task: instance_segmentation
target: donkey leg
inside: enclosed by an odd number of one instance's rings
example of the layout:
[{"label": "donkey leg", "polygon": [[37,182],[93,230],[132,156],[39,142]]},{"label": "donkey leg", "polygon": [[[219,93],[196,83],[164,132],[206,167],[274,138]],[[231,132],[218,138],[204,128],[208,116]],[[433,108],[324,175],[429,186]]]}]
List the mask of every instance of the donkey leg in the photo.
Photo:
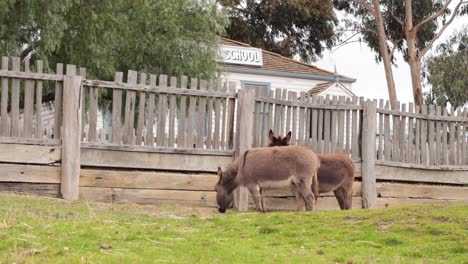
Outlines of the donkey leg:
[{"label": "donkey leg", "polygon": [[257,185],[252,185],[254,186],[249,186],[247,187],[249,190],[253,198],[254,202],[255,203],[257,212],[263,212],[262,203],[261,205],[261,200],[260,187]]},{"label": "donkey leg", "polygon": [[306,209],[306,211],[310,211],[314,210],[315,198],[314,194],[312,192],[310,186],[311,186],[311,182],[307,183],[301,181],[298,185],[298,188],[303,199],[305,203]]},{"label": "donkey leg", "polygon": [[343,194],[343,208],[341,209],[348,210],[352,208],[352,193],[353,195],[352,189],[352,185],[351,187],[346,189],[344,187],[342,192]]},{"label": "donkey leg", "polygon": [[260,192],[261,200],[262,211],[266,213],[267,211],[266,202],[266,198],[264,194],[264,189],[262,188],[260,188]]},{"label": "donkey leg", "polygon": [[343,191],[341,187],[340,187],[335,190],[334,189],[334,194],[337,200],[341,210],[345,209],[344,206],[344,197],[345,199]]},{"label": "donkey leg", "polygon": [[297,211],[303,211],[304,207],[304,201],[301,194],[300,193],[299,189],[293,184],[291,186],[291,190],[294,195],[295,195],[296,199],[297,207]]}]

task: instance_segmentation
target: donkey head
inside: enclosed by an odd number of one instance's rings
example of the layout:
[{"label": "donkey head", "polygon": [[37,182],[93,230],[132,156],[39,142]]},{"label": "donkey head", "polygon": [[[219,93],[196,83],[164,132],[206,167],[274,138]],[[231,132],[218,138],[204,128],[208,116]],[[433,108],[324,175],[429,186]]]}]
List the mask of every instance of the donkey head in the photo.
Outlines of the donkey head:
[{"label": "donkey head", "polygon": [[226,181],[223,181],[223,174],[225,174],[221,169],[219,166],[218,169],[217,173],[219,177],[219,180],[215,187],[215,191],[217,192],[216,198],[218,206],[218,211],[221,213],[225,213],[226,209],[229,208],[233,201],[233,194],[231,190],[230,193],[226,185]]},{"label": "donkey head", "polygon": [[281,135],[275,136],[274,132],[270,129],[269,134],[269,136],[270,142],[268,146],[270,147],[277,146],[289,146],[290,141],[291,137],[291,132],[290,130],[286,136],[287,137],[282,138]]}]

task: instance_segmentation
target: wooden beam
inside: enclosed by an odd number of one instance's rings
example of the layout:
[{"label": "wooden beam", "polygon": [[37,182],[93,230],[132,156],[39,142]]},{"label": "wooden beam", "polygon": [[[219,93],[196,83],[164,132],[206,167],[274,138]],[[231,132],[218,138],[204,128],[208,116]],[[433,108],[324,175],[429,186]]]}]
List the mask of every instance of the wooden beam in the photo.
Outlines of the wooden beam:
[{"label": "wooden beam", "polygon": [[437,199],[430,199],[410,198],[379,198],[377,201],[377,207],[380,208],[385,207],[406,206],[411,206],[423,204],[446,204],[449,202],[455,202],[468,203],[468,201],[460,201]]},{"label": "wooden beam", "polygon": [[379,197],[386,198],[417,198],[432,199],[455,200],[461,200],[468,201],[468,187],[458,186],[425,185],[421,184],[407,184],[384,182],[378,182],[377,185],[377,192],[379,193]]},{"label": "wooden beam", "polygon": [[13,164],[4,164],[0,163],[0,182],[18,182],[41,183],[60,183],[60,175],[61,169],[60,167],[48,166],[23,165]]},{"label": "wooden beam", "polygon": [[363,117],[362,134],[362,196],[363,208],[375,208],[377,196],[376,187],[375,165],[376,151],[376,103],[371,101],[367,101],[364,105]]},{"label": "wooden beam", "polygon": [[45,196],[55,198],[57,198],[59,193],[59,184],[53,184],[35,183],[13,182],[0,182],[0,192],[6,192],[23,193],[35,195]]},{"label": "wooden beam", "polygon": [[61,147],[55,146],[39,146],[35,145],[13,144],[8,144],[0,143],[0,162],[9,163],[37,164],[50,164],[57,163],[61,161]]},{"label": "wooden beam", "polygon": [[63,198],[75,200],[79,198],[79,186],[80,164],[80,150],[82,113],[81,108],[81,94],[82,84],[81,86],[82,76],[72,76],[68,75],[64,77],[63,96],[63,124],[62,147],[62,171],[60,192]]},{"label": "wooden beam", "polygon": [[390,180],[410,182],[431,183],[459,184],[468,184],[468,175],[467,171],[457,171],[435,170],[403,168],[399,167],[376,165],[376,178],[379,180]]},{"label": "wooden beam", "polygon": [[136,152],[93,149],[89,149],[83,148],[81,151],[81,166],[103,167],[122,168],[145,169],[176,171],[216,172],[218,166],[223,167],[232,161],[232,156],[201,155],[162,153]]}]

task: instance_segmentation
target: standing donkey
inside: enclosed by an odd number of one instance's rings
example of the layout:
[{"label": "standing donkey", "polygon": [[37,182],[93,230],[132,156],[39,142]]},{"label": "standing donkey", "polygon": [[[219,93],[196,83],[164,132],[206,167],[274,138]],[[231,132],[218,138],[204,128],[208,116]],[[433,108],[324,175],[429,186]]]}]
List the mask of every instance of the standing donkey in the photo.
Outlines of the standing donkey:
[{"label": "standing donkey", "polygon": [[[305,202],[306,210],[313,210],[315,195],[318,195],[317,176],[317,172],[320,165],[320,161],[312,150],[302,146],[289,146],[287,147],[259,148],[255,148],[248,150],[228,165],[224,172],[218,167],[219,180],[215,187],[217,194],[216,198],[219,212],[224,213],[233,201],[233,191],[239,186],[244,186],[250,191],[256,206],[258,212],[266,212],[266,208],[262,205],[260,192],[262,188],[280,188],[290,186],[292,190],[296,195],[299,211],[302,207],[301,199]],[[311,191],[311,186],[314,191]]]},{"label": "standing donkey", "polygon": [[[355,171],[354,162],[345,154],[336,153],[334,154],[317,154],[321,165],[318,171],[318,179],[319,193],[325,193],[333,191],[341,209],[346,210],[351,209],[352,205],[352,195]],[[269,134],[270,142],[269,147],[280,146],[289,146],[291,135],[291,130],[284,139],[280,135],[276,136],[270,128]],[[316,199],[319,198],[317,194]]]}]

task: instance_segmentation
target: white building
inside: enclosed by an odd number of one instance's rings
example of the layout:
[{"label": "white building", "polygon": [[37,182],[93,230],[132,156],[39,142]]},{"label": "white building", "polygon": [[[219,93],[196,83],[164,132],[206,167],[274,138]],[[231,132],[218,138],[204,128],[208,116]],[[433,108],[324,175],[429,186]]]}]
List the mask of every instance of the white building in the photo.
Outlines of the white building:
[{"label": "white building", "polygon": [[[237,83],[237,89],[254,88],[259,93],[268,90],[274,90],[277,88],[300,92],[308,92],[312,90],[317,86],[322,89],[319,95],[343,95],[347,97],[355,96],[352,92],[352,85],[357,79],[348,77],[319,68],[315,66],[297,61],[280,55],[275,53],[255,48],[247,44],[225,38],[221,38],[221,52],[223,65],[223,78]],[[327,84],[325,90],[323,84]]]}]

